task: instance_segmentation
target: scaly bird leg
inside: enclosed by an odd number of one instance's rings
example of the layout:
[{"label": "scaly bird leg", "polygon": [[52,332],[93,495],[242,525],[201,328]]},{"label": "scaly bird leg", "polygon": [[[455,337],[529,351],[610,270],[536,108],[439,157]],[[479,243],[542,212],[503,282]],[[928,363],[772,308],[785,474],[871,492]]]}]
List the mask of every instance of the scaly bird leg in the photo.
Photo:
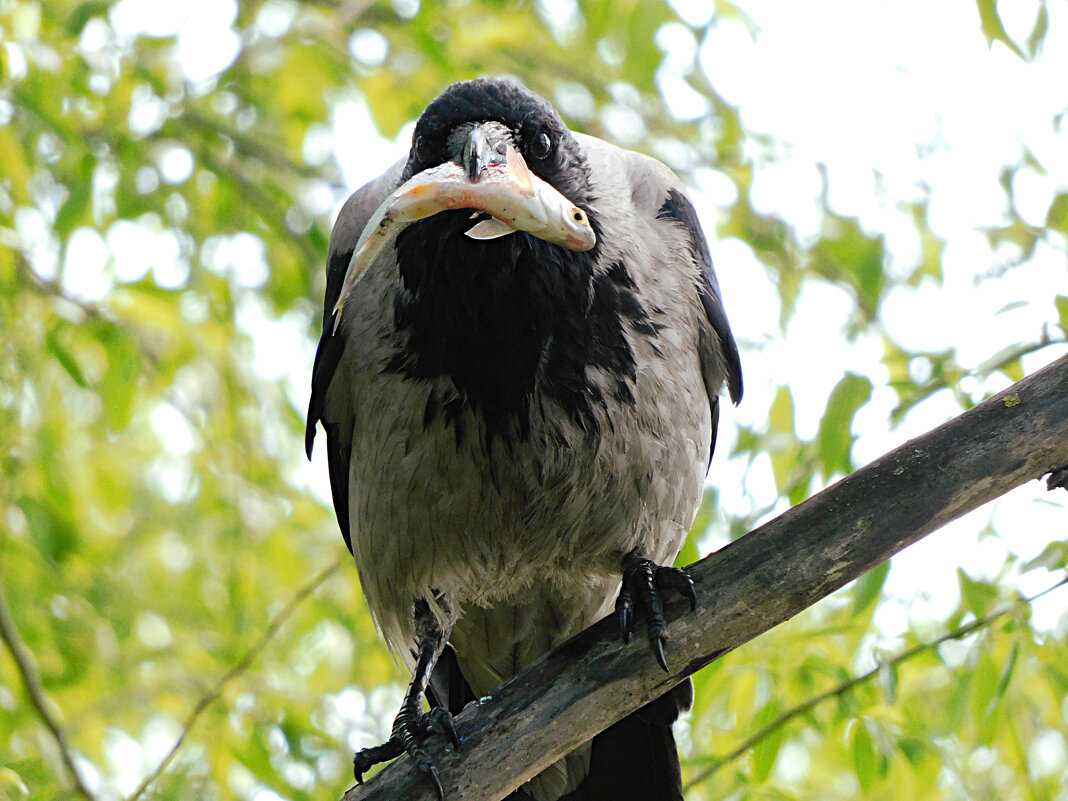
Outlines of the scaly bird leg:
[{"label": "scaly bird leg", "polygon": [[436,729],[448,736],[455,749],[459,749],[460,743],[451,714],[442,707],[436,707],[427,713],[423,713],[423,701],[430,676],[437,660],[445,646],[450,632],[442,627],[426,602],[421,600],[416,605],[415,616],[417,640],[416,662],[411,681],[393,725],[390,740],[379,746],[362,749],[354,755],[354,773],[357,783],[362,783],[363,774],[372,766],[392,759],[406,752],[413,758],[418,769],[429,776],[434,783],[439,801],[444,801],[444,794],[436,764],[425,748],[424,741]]},{"label": "scaly bird leg", "polygon": [[674,589],[689,600],[691,611],[696,609],[696,595],[691,577],[684,569],[661,566],[642,556],[635,549],[623,558],[623,583],[615,608],[624,643],[628,643],[635,616],[635,602],[639,604],[647,619],[649,641],[659,664],[667,673],[668,667],[663,648],[668,626],[664,618],[661,590]]}]

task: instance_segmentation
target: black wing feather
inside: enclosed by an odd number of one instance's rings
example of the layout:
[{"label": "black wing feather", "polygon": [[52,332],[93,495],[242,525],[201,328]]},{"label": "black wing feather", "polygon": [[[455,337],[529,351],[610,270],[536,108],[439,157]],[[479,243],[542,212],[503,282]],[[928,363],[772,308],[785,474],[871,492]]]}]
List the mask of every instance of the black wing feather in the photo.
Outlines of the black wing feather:
[{"label": "black wing feather", "polygon": [[708,244],[693,206],[687,197],[678,189],[672,188],[657,215],[659,219],[673,219],[681,223],[688,235],[690,247],[695,261],[701,268],[701,280],[699,286],[700,298],[707,317],[720,342],[727,369],[727,385],[732,402],[736,404],[740,402],[743,392],[742,374],[739,353],[724,310],[718,283],[711,260]]},{"label": "black wing feather", "polygon": [[337,301],[348,265],[354,250],[350,248],[340,252],[331,253],[328,261],[326,289],[323,316],[323,332],[319,341],[313,366],[312,389],[307,418],[305,438],[306,455],[311,457],[316,430],[316,422],[322,418],[326,402],[326,394],[344,350],[345,337],[333,334],[333,308]]},{"label": "black wing feather", "polygon": [[[345,336],[333,332],[333,308],[340,293],[344,275],[353,251],[349,250],[332,253],[328,261],[327,282],[323,321],[323,332],[317,348],[312,375],[312,389],[306,425],[305,439],[306,455],[311,458],[317,422],[323,418],[329,386],[344,352]],[[351,443],[339,434],[337,426],[323,420],[327,438],[328,466],[333,502],[339,526],[346,545],[352,551],[348,509],[348,478]]]}]

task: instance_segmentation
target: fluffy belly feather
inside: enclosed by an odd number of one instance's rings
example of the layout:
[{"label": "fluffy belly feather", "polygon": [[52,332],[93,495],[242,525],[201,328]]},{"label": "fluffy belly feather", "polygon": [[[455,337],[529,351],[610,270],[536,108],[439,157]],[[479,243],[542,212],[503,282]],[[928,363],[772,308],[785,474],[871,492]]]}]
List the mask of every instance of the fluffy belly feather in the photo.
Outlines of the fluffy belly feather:
[{"label": "fluffy belly feather", "polygon": [[[680,548],[700,498],[710,438],[708,403],[695,364],[690,382],[678,382],[669,395],[638,380],[637,404],[607,402],[600,410],[596,433],[584,430],[544,399],[531,404],[530,434],[524,439],[486,441],[475,412],[467,410],[463,420],[447,424],[440,417],[424,428],[424,408],[433,383],[380,372],[357,375],[353,382],[355,416],[350,479],[350,518],[355,559],[370,608],[393,651],[406,660],[412,640],[411,609],[416,598],[448,598],[456,640],[466,637],[465,610],[551,605],[558,622],[541,633],[538,648],[522,647],[503,629],[487,639],[487,648],[498,642],[503,655],[487,668],[505,676],[591,623],[611,606],[619,583],[622,555],[635,548],[659,563],[671,563]],[[550,611],[530,609],[538,620]],[[485,622],[471,621],[472,632]],[[457,438],[457,422],[465,433]]]}]

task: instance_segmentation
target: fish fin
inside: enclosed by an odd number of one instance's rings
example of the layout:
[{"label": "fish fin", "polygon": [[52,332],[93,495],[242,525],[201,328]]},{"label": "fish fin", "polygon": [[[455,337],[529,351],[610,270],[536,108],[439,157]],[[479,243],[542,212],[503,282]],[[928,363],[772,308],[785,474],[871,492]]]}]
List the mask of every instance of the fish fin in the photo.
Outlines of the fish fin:
[{"label": "fish fin", "polygon": [[534,196],[534,189],[532,175],[525,161],[520,153],[512,146],[507,146],[506,163],[510,173],[513,175],[519,185],[520,191],[524,194],[530,196]]},{"label": "fish fin", "polygon": [[466,236],[478,240],[489,240],[499,238],[514,233],[516,229],[497,219],[491,218],[478,223],[466,232]]}]

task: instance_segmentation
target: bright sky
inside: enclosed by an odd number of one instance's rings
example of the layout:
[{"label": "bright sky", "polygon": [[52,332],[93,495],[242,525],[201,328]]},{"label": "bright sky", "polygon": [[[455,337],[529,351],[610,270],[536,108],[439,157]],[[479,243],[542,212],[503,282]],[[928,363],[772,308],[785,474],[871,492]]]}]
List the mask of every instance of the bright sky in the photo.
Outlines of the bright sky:
[{"label": "bright sky", "polygon": [[[1029,263],[1006,270],[1012,249],[993,250],[979,229],[1006,222],[1006,200],[998,181],[1001,170],[1031,154],[1038,166],[1019,170],[1013,183],[1017,210],[1026,222],[1041,224],[1056,192],[1068,190],[1068,131],[1052,122],[1068,108],[1068,5],[1049,3],[1049,31],[1041,57],[1028,65],[999,43],[987,48],[973,1],[932,3],[926,0],[749,0],[741,4],[753,23],[718,19],[700,41],[684,25],[667,25],[656,38],[669,55],[659,77],[670,107],[683,117],[698,117],[703,109],[678,78],[696,64],[753,131],[770,134],[783,144],[772,151],[751,148],[757,168],[751,199],[757,210],[782,215],[805,240],[819,234],[816,200],[822,187],[817,165],[826,165],[832,209],[887,237],[893,270],[907,271],[918,259],[919,242],[902,204],[930,195],[930,227],[946,242],[943,286],[931,282],[893,292],[880,310],[886,334],[907,349],[955,349],[960,364],[974,369],[1006,346],[1036,340],[1057,318],[1052,301],[1056,294],[1068,295],[1068,262],[1064,237],[1040,246]],[[734,200],[734,186],[711,167],[692,172],[694,200],[706,225],[733,329],[742,344],[747,394],[734,419],[759,427],[767,415],[774,386],[785,381],[792,386],[800,435],[814,436],[829,392],[847,370],[870,376],[877,386],[885,380],[881,342],[874,336],[847,343],[842,331],[853,302],[845,292],[817,281],[806,285],[785,339],[777,331],[779,304],[772,276],[745,242],[715,238],[715,221]],[[896,556],[888,586],[903,602],[887,605],[882,620],[888,632],[901,630],[906,615],[939,617],[956,602],[957,565],[980,576],[996,568],[1006,547],[1027,558],[1068,530],[1066,506],[1033,483]],[[233,0],[198,0],[162,6],[153,0],[122,0],[111,14],[112,27],[91,23],[83,37],[83,51],[103,54],[110,37],[178,35],[178,55],[190,81],[209,81],[235,57],[239,43],[232,29],[238,10]],[[161,285],[182,285],[190,267],[177,236],[157,219],[115,223],[103,238],[90,228],[74,233],[67,255],[79,269],[64,271],[64,285],[75,295],[100,298],[116,280],[134,280],[150,268]],[[358,97],[337,104],[328,126],[312,128],[305,154],[334,150],[349,188],[357,188],[406,151],[410,128],[390,142],[379,137]],[[305,321],[294,313],[275,321],[252,299],[241,304],[238,325],[256,333],[255,363],[267,376],[290,376],[289,394],[297,408],[306,403],[314,344],[301,338]],[[862,464],[958,413],[948,392],[939,393],[913,411],[896,431],[886,431],[895,395],[881,389],[857,417],[855,459]],[[760,457],[752,470],[719,457],[709,478],[720,487],[724,516],[740,515],[775,500],[769,460]],[[202,253],[207,267],[232,276],[236,286],[259,287],[269,274],[262,242],[249,233],[211,239]],[[182,183],[194,173],[190,151],[175,146],[138,180]],[[1017,41],[1027,40],[1039,8],[1039,0],[1014,0],[997,6],[1008,32]],[[262,35],[277,35],[288,27],[297,9],[290,0],[272,0],[255,21]],[[388,43],[366,30],[352,37],[351,48],[364,61],[382,61]],[[146,97],[131,114],[130,126],[149,133],[163,118],[157,102]],[[1068,605],[1068,592],[1052,596],[1035,610],[1040,624],[1052,626]],[[682,19],[702,27],[712,6],[703,0],[674,0]],[[305,480],[326,501],[329,493],[322,447]],[[27,211],[16,225],[29,241],[44,227],[43,219]],[[1023,359],[1029,373],[1068,350],[1060,346]],[[566,22],[572,0],[544,0],[540,10]],[[1008,383],[997,376],[967,387],[977,400]],[[1050,580],[1036,570],[1020,582],[1031,593]],[[991,518],[1007,539],[977,539]],[[616,108],[604,111],[620,124],[642,125]],[[708,548],[722,543],[723,525],[711,531]],[[552,99],[581,104],[581,92]],[[324,210],[344,198],[319,197]],[[732,433],[724,431],[721,453],[729,451]],[[48,253],[34,263],[48,273]],[[150,265],[133,254],[156,253]],[[161,436],[178,429],[161,423]]]}]

